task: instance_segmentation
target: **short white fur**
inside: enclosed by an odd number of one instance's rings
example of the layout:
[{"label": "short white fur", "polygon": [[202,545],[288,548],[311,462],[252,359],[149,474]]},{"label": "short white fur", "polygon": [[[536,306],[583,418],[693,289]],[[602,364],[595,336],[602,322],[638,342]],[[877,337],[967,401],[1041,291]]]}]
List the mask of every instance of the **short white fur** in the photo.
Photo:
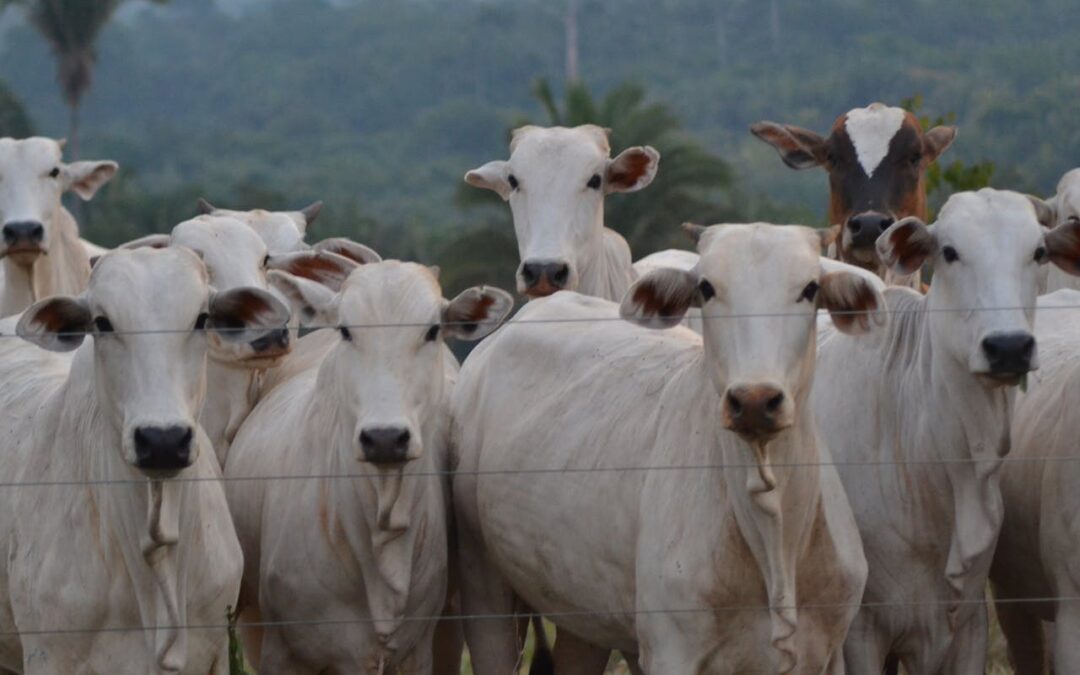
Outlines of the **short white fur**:
[{"label": "short white fur", "polygon": [[865,108],[856,108],[847,113],[845,127],[855,149],[858,161],[870,178],[887,155],[891,141],[903,124],[905,112],[902,108],[888,107],[880,103],[875,103]]}]

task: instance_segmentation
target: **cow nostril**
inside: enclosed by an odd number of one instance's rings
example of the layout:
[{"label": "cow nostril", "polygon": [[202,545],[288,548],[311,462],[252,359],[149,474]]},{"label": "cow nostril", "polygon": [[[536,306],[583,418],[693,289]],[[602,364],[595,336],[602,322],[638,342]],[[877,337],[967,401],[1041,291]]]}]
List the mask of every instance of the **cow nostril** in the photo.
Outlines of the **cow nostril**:
[{"label": "cow nostril", "polygon": [[535,285],[539,279],[539,265],[532,263],[523,263],[521,271],[521,276],[526,285]]},{"label": "cow nostril", "polygon": [[734,417],[741,415],[743,407],[738,397],[734,393],[729,391],[726,396],[727,404],[730,414]]},{"label": "cow nostril", "polygon": [[551,280],[557,285],[562,286],[566,284],[569,274],[569,266],[566,264],[556,265],[551,273]]},{"label": "cow nostril", "polygon": [[889,217],[886,217],[881,220],[880,225],[880,231],[884,232],[886,230],[892,225],[894,224],[895,220]]},{"label": "cow nostril", "polygon": [[848,221],[847,226],[849,230],[853,234],[859,234],[861,230],[861,223],[857,220],[853,219]]},{"label": "cow nostril", "polygon": [[770,413],[776,413],[782,405],[785,399],[784,394],[781,392],[768,399],[766,403],[766,410]]}]

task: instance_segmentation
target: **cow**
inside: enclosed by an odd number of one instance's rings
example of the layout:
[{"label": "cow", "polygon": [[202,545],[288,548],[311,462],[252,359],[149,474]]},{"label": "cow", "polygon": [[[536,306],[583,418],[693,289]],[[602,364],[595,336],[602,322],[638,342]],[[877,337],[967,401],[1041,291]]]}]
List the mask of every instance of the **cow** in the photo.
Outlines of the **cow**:
[{"label": "cow", "polygon": [[111,161],[79,161],[65,164],[62,159],[63,141],[35,137],[21,140],[0,137],[0,269],[3,275],[3,286],[0,292],[0,317],[17,314],[37,300],[57,294],[78,294],[85,288],[90,272],[90,255],[79,236],[78,226],[71,214],[61,203],[62,193],[71,190],[83,200],[88,200],[115,175],[119,165]]},{"label": "cow", "polygon": [[[301,281],[293,296],[336,330],[315,332],[300,342],[314,341],[322,362],[276,386],[256,407],[236,437],[226,471],[227,494],[244,552],[245,570],[240,607],[245,616],[261,615],[266,623],[260,645],[249,644],[262,673],[431,673],[434,622],[415,619],[440,616],[447,584],[446,498],[444,484],[448,404],[454,370],[445,360],[454,358],[444,346],[445,338],[478,339],[493,330],[513,306],[512,296],[498,289],[474,286],[447,303],[432,270],[419,264],[388,261],[360,267],[349,276],[339,294]],[[247,480],[264,475],[322,475],[305,480]],[[304,620],[333,616],[344,622],[305,624]]]},{"label": "cow", "polygon": [[[451,443],[456,463],[453,490],[458,531],[466,633],[476,675],[511,673],[519,650],[512,612],[516,596],[595,649],[585,669],[602,668],[609,649],[620,649],[642,673],[841,673],[840,648],[863,589],[866,568],[855,523],[826,447],[820,443],[808,400],[814,368],[817,308],[831,310],[841,331],[873,330],[883,308],[880,280],[859,268],[819,257],[819,238],[807,227],[758,224],[714,226],[699,233],[700,262],[693,270],[657,269],[635,281],[620,304],[565,291],[528,304],[501,332],[478,347],[463,365],[453,394]],[[675,325],[691,305],[703,309],[703,335]],[[761,315],[747,321],[724,318],[748,313]]]},{"label": "cow", "polygon": [[887,331],[872,339],[850,337],[823,327],[818,350],[817,375],[812,400],[822,433],[833,452],[859,526],[870,570],[863,604],[843,649],[848,673],[880,673],[887,664],[893,673],[899,660],[910,675],[984,673],[988,618],[983,597],[1002,517],[999,467],[1010,447],[1011,412],[1016,386],[1038,364],[1037,343],[1032,333],[1038,268],[1049,261],[1076,272],[1080,251],[1075,244],[1080,225],[1070,223],[1046,234],[1029,199],[1019,193],[985,189],[951,195],[933,226],[909,216],[888,227],[876,242],[879,258],[901,277],[930,264],[935,276],[926,296],[904,287],[889,288],[884,295],[892,316]]},{"label": "cow", "polygon": [[91,274],[87,289],[79,296],[57,296],[37,302],[20,315],[0,323],[2,334],[24,338],[0,340],[0,377],[4,382],[0,432],[7,443],[0,457],[0,471],[23,486],[3,493],[0,527],[0,667],[35,675],[88,672],[142,675],[147,673],[222,674],[228,673],[227,607],[236,601],[242,569],[241,552],[228,512],[220,473],[207,437],[195,421],[204,396],[209,335],[222,340],[249,341],[261,333],[276,330],[284,308],[270,293],[250,287],[215,293],[209,286],[205,266],[194,253],[180,248],[115,251],[104,256]]},{"label": "cow", "polygon": [[491,161],[465,174],[467,184],[493,191],[510,204],[521,262],[516,273],[518,292],[530,298],[542,297],[563,289],[618,301],[635,278],[629,246],[620,234],[604,226],[603,204],[606,194],[638,191],[648,186],[656,175],[661,155],[651,146],[638,146],[625,149],[615,159],[610,157],[609,130],[593,125],[584,125],[572,128],[525,126],[513,131],[509,160]]},{"label": "cow", "polygon": [[837,258],[873,271],[890,283],[920,287],[917,271],[903,278],[893,278],[891,270],[876,256],[875,242],[880,234],[898,220],[911,216],[927,220],[926,170],[954,141],[958,130],[952,126],[937,126],[923,133],[918,119],[910,112],[878,102],[865,107],[852,109],[835,120],[828,138],[796,126],[764,121],[752,125],[751,133],[774,147],[786,165],[796,170],[820,166],[828,172],[830,193],[828,221],[838,233],[835,251]]},{"label": "cow", "polygon": [[[279,271],[275,278],[280,280],[282,273],[303,277],[336,291],[358,263],[327,251],[312,249],[271,254],[258,232],[247,223],[228,215],[202,215],[176,225],[170,234],[151,235],[125,244],[123,248],[182,246],[195,252],[204,260],[211,285],[219,292],[241,287],[252,287],[279,293],[270,285],[269,270]],[[211,350],[207,373],[209,389],[199,421],[210,440],[221,466],[225,464],[232,439],[258,399],[266,372],[280,365],[290,352],[293,338],[287,324],[288,314],[280,316],[279,329],[248,342],[218,340],[211,336]],[[279,295],[286,307],[289,299]],[[374,258],[378,255],[367,249]]]},{"label": "cow", "polygon": [[283,253],[301,250],[307,247],[304,241],[309,228],[321,212],[323,205],[323,201],[317,201],[298,211],[269,211],[262,209],[243,211],[218,208],[202,197],[198,201],[198,210],[200,215],[228,216],[243,221],[255,230],[263,240],[270,253]]},{"label": "cow", "polygon": [[[1040,210],[1040,221],[1046,228],[1052,228],[1061,223],[1080,220],[1080,167],[1066,172],[1057,184],[1055,195],[1044,202],[1045,208]],[[1040,289],[1040,293],[1049,293],[1063,288],[1080,289],[1080,279],[1066,273],[1053,266],[1048,266]],[[1039,204],[1039,200],[1033,200],[1034,203]]]},{"label": "cow", "polygon": [[[1045,675],[1048,671],[1044,622],[1052,622],[1051,645],[1053,672],[1063,674],[1080,670],[1080,648],[1075,639],[1080,622],[1080,610],[1075,599],[1080,595],[1080,576],[1076,569],[1080,540],[1075,526],[1077,466],[1076,440],[1080,429],[1070,407],[1077,395],[1080,376],[1076,357],[1080,332],[1080,290],[1061,289],[1039,298],[1035,328],[1041,368],[1029,376],[1026,391],[1018,395],[1012,430],[1012,452],[1002,469],[1001,484],[1005,515],[990,574],[1000,622],[1007,641],[1009,654],[1017,675]],[[1077,239],[1065,244],[1075,249]],[[1068,226],[1068,219],[1057,227]]]}]

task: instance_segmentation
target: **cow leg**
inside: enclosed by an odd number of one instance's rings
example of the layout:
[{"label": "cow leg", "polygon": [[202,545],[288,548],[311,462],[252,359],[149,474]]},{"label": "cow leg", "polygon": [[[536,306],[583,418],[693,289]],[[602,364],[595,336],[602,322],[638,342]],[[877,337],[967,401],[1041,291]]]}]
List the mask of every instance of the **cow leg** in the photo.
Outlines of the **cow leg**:
[{"label": "cow leg", "polygon": [[564,629],[558,629],[553,652],[556,675],[603,675],[610,657],[610,650],[590,644]]},{"label": "cow leg", "polygon": [[1076,639],[1080,632],[1080,608],[1071,602],[1060,602],[1054,624],[1054,655],[1053,672],[1060,675],[1071,673],[1080,673],[1080,642]]},{"label": "cow leg", "polygon": [[515,595],[496,568],[489,563],[481,548],[465,526],[459,530],[458,549],[461,574],[461,594],[465,640],[471,656],[474,673],[478,675],[507,675],[513,673],[521,655],[521,645],[518,635],[518,623],[514,617]]},{"label": "cow leg", "polygon": [[969,622],[956,633],[943,664],[937,671],[938,675],[984,675],[986,665],[988,634],[988,610],[985,604],[980,604]]},{"label": "cow leg", "polygon": [[996,604],[997,617],[1005,637],[1010,661],[1016,675],[1045,675],[1047,668],[1044,632],[1041,620],[1027,611],[1022,604],[1014,602],[1001,602]]},{"label": "cow leg", "polygon": [[640,660],[638,654],[623,653],[623,656],[632,675],[645,675],[645,672],[640,664]]}]

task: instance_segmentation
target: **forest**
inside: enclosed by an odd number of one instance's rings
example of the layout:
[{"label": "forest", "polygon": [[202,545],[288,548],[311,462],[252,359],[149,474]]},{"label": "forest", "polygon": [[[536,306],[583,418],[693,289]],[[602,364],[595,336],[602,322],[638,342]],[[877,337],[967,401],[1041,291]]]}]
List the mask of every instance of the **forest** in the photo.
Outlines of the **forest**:
[{"label": "forest", "polygon": [[[537,0],[264,0],[260,2],[176,0],[162,3],[129,2],[104,29],[97,46],[92,85],[82,106],[81,156],[119,160],[122,173],[81,214],[86,236],[106,246],[165,229],[193,214],[198,196],[228,207],[297,208],[319,198],[327,203],[316,230],[356,237],[392,257],[410,257],[449,266],[452,286],[494,273],[504,285],[516,262],[507,209],[462,186],[465,170],[507,155],[508,129],[524,122],[545,124],[593,121],[613,127],[613,149],[652,142],[663,155],[658,183],[641,193],[609,199],[609,220],[629,238],[636,254],[683,243],[677,232],[679,222],[759,219],[824,224],[825,172],[787,170],[772,150],[748,134],[749,124],[767,118],[825,132],[839,113],[875,101],[915,104],[928,119],[950,119],[961,128],[958,140],[942,161],[940,188],[932,198],[939,205],[950,188],[989,183],[1046,196],[1080,155],[1080,118],[1072,112],[1080,87],[1080,52],[1073,43],[1080,26],[1080,5],[1066,0],[1018,2],[800,0],[579,0],[575,6],[578,81],[567,81],[566,4]],[[67,134],[69,119],[48,45],[18,12],[6,10],[0,40],[1,126],[57,137]],[[510,258],[490,265],[465,260],[473,250]]]}]

